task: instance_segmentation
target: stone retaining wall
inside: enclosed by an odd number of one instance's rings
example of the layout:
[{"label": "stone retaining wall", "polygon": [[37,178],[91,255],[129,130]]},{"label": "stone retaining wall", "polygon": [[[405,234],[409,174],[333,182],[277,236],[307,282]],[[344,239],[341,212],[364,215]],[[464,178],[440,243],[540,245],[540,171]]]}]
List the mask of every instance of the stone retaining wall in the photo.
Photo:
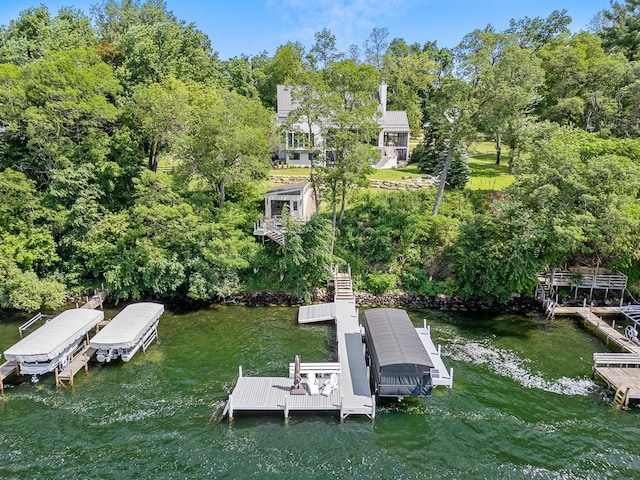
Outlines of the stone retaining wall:
[{"label": "stone retaining wall", "polygon": [[[399,293],[374,294],[366,292],[355,292],[356,301],[359,306],[374,307],[423,308],[437,308],[442,310],[498,312],[507,310],[512,311],[528,311],[540,309],[540,305],[535,299],[526,297],[515,298],[506,305],[497,307],[490,307],[479,302],[441,295],[435,296],[428,296],[413,294]],[[260,291],[241,294],[226,298],[222,303],[245,305],[273,305],[296,306],[304,304],[303,300],[287,292],[280,292]],[[313,303],[325,303],[333,301],[333,290],[317,290],[313,298]]]},{"label": "stone retaining wall", "polygon": [[[437,184],[432,178],[428,178],[418,177],[414,178],[408,177],[408,180],[401,181],[379,180],[371,179],[370,182],[372,188],[378,188],[388,190],[417,190],[429,188]],[[282,184],[305,182],[309,182],[309,177],[302,175],[298,176],[292,175],[270,175],[268,179],[275,183]]]}]

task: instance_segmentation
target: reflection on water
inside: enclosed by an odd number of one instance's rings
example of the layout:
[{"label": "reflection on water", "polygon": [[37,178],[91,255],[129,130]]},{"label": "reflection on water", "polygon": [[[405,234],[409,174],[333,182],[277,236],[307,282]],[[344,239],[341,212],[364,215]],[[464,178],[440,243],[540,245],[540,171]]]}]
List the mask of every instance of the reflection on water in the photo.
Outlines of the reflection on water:
[{"label": "reflection on water", "polygon": [[[304,361],[324,361],[335,351],[331,324],[297,326],[295,308],[221,307],[193,311],[167,312],[160,321],[160,342],[128,363],[116,362],[78,374],[75,387],[56,390],[49,376],[38,385],[10,385],[0,403],[0,478],[245,478],[251,476],[279,478],[530,478],[534,479],[639,478],[639,420],[637,412],[616,412],[603,401],[603,389],[590,380],[592,354],[606,347],[568,319],[550,321],[532,316],[476,316],[427,311],[410,313],[417,326],[427,317],[436,343],[441,343],[446,363],[454,368],[454,390],[438,388],[430,399],[380,403],[376,421],[355,417],[341,425],[336,415],[294,414],[287,425],[280,415],[240,415],[231,426],[220,416],[241,364],[247,375],[287,375],[288,365],[298,353]],[[0,352],[17,341],[20,318],[4,317],[0,320]]]}]

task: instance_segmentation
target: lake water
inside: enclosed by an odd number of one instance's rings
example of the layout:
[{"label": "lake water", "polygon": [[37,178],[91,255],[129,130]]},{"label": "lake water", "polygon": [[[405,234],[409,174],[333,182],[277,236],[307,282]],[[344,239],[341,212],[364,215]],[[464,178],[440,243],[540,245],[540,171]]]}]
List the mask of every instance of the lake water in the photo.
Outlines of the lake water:
[{"label": "lake water", "polygon": [[[620,412],[609,406],[604,390],[590,380],[593,353],[607,348],[570,319],[545,320],[536,316],[505,315],[481,317],[435,311],[410,311],[417,326],[427,317],[435,343],[441,343],[446,364],[454,369],[454,389],[436,388],[431,398],[400,403],[387,402],[379,406],[376,421],[354,416],[341,425],[336,414],[293,414],[287,425],[280,415],[238,415],[232,425],[220,417],[228,395],[235,383],[239,364],[251,376],[285,376],[296,353],[306,362],[324,361],[336,355],[331,324],[297,326],[295,308],[233,306],[187,312],[167,311],[160,321],[160,342],[128,362],[93,367],[76,377],[75,387],[56,389],[50,375],[37,384],[10,385],[0,403],[0,478],[101,478],[262,478],[419,479],[605,479],[640,478],[640,418],[636,411]],[[17,326],[25,319],[6,315],[0,319],[0,352],[19,340]],[[117,312],[107,311],[108,319]]]}]

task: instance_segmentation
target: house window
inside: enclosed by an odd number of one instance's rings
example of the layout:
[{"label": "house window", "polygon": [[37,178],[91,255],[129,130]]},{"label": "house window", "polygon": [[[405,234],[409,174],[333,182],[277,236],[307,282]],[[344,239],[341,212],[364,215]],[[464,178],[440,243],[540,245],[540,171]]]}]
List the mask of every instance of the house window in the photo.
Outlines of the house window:
[{"label": "house window", "polygon": [[387,146],[408,147],[408,133],[388,132],[384,132],[384,145]]},{"label": "house window", "polygon": [[308,134],[301,132],[286,132],[286,140],[287,148],[294,149],[300,148],[304,148],[309,145],[314,146],[314,134]]},{"label": "house window", "polygon": [[298,210],[298,201],[293,201],[293,205],[292,208],[293,212],[297,212]]},{"label": "house window", "polygon": [[300,153],[290,153],[289,155],[289,159],[295,161],[299,161],[301,157],[300,158]]}]

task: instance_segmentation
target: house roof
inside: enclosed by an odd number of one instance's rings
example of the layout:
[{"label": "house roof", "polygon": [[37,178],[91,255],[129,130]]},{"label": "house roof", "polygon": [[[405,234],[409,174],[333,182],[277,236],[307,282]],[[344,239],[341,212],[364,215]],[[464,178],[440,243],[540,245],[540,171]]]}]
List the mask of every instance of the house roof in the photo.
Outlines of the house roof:
[{"label": "house roof", "polygon": [[[386,111],[386,89],[384,95],[380,96],[380,91],[377,95],[380,102],[381,102],[380,109],[381,116],[378,121],[381,127],[384,131],[405,132],[409,132],[410,129],[406,111]],[[292,110],[295,110],[299,105],[292,97],[292,91],[297,87],[289,85],[277,85],[277,114],[279,118],[286,118]]]},{"label": "house roof", "polygon": [[285,117],[293,110],[298,107],[297,103],[292,100],[291,92],[294,87],[287,85],[277,85],[277,113],[279,117]]},{"label": "house roof", "polygon": [[407,115],[405,111],[386,111],[383,116],[380,120],[380,124],[383,130],[387,131],[402,132],[408,132],[410,129]]}]

